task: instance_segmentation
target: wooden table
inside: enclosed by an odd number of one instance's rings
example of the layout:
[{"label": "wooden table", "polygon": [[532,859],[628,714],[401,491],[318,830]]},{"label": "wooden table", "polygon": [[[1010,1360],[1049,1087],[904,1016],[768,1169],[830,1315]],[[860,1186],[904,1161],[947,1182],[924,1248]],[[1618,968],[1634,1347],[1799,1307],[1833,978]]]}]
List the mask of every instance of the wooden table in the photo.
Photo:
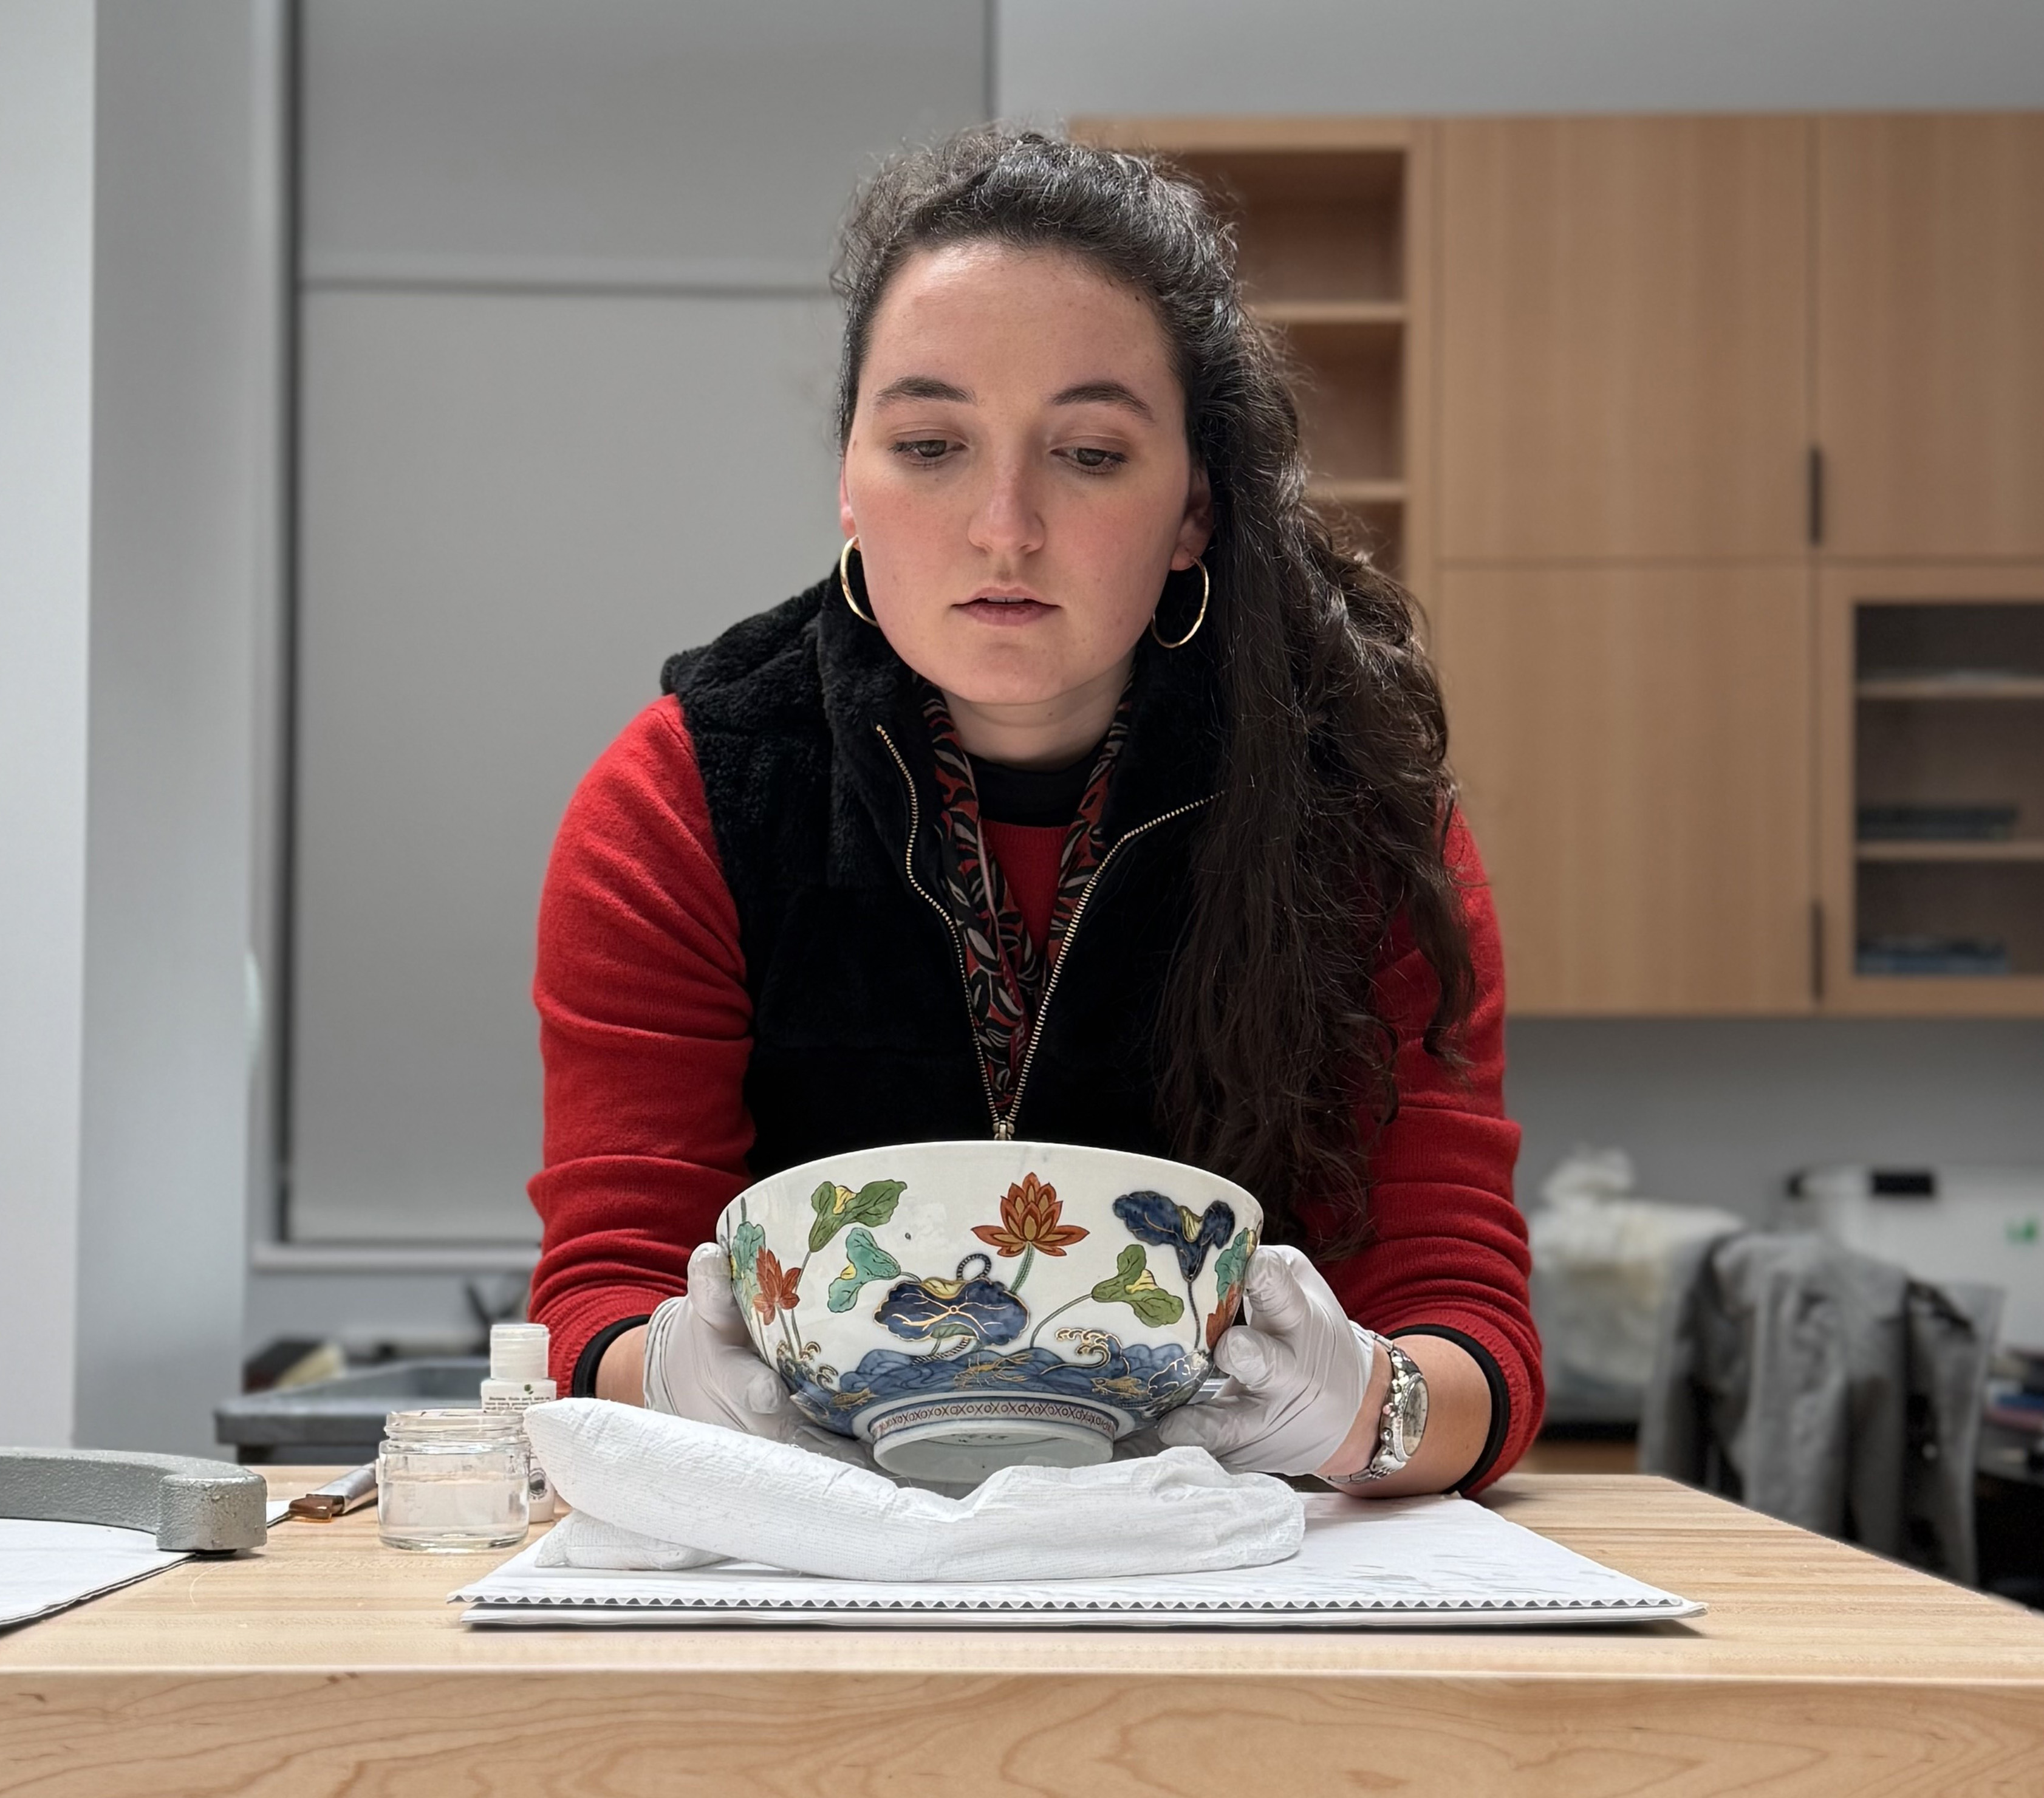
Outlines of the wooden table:
[{"label": "wooden table", "polygon": [[[859,1632],[836,1629],[466,1631],[444,1598],[493,1558],[419,1558],[379,1550],[371,1511],[334,1524],[280,1523],[260,1556],[181,1566],[62,1616],[0,1637],[0,1792],[60,1798],[123,1793],[421,1798],[830,1793],[832,1798],[1212,1793],[1494,1795],[1852,1795],[2044,1794],[2044,1619],[1655,1478],[1515,1475],[1491,1500],[1505,1515],[1608,1564],[1712,1606],[1696,1623],[1550,1632]],[[304,1490],[325,1472],[266,1469],[279,1496]]]}]

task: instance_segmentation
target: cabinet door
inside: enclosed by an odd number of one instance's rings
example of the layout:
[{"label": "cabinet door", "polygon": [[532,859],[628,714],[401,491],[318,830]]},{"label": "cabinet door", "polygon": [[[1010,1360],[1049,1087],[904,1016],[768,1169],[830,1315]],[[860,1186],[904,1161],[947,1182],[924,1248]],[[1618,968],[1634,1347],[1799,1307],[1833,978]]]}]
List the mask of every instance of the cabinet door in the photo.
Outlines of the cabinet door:
[{"label": "cabinet door", "polygon": [[1807,542],[1808,125],[1794,118],[1555,119],[1448,121],[1441,129],[1440,555],[1445,559],[1789,556]]},{"label": "cabinet door", "polygon": [[1854,556],[2044,555],[2044,114],[1828,117],[1818,125],[1818,436],[1827,459],[1825,551]]},{"label": "cabinet door", "polygon": [[[1846,1012],[1953,1016],[2044,1016],[2044,563],[1897,562],[1829,565],[1819,575],[1817,624],[1819,865],[1825,920],[1824,1008]],[[1878,958],[1882,938],[1931,948],[1940,940],[1996,943],[2008,959],[2005,971],[1901,969]],[[1899,808],[2008,808],[2014,816],[1997,825],[1906,820]],[[1862,806],[1888,811],[1886,820],[1862,826]]]},{"label": "cabinet door", "polygon": [[1442,576],[1441,655],[1450,720],[1450,755],[1500,908],[1513,1012],[1551,1014],[1769,1014],[1808,1011],[1812,1002],[1809,577],[1793,565],[1719,568],[1447,568]]}]

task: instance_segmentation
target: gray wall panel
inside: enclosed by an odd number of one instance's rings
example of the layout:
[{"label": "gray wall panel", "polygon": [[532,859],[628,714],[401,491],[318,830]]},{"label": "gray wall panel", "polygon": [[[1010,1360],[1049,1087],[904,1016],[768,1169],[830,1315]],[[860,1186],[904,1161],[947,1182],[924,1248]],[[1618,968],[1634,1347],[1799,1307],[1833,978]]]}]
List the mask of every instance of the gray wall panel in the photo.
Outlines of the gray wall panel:
[{"label": "gray wall panel", "polygon": [[1055,117],[1075,113],[1450,113],[2015,108],[2044,106],[2044,7],[2034,0],[1006,0],[998,10],[999,105],[1004,112]]},{"label": "gray wall panel", "polygon": [[211,1452],[213,1401],[238,1388],[251,1120],[248,970],[256,833],[257,664],[262,615],[275,603],[282,214],[256,148],[278,135],[281,61],[275,9],[259,0],[102,0],[98,22],[91,726],[79,1306],[79,1440],[90,1445],[191,1454]]},{"label": "gray wall panel", "polygon": [[536,899],[553,832],[576,780],[634,712],[655,697],[661,659],[827,572],[837,547],[835,454],[824,427],[836,320],[826,301],[342,294],[314,295],[304,311],[292,1233],[301,1240],[525,1239],[537,1235],[523,1185],[539,1164],[540,1093],[530,989]]},{"label": "gray wall panel", "polygon": [[985,13],[970,0],[864,0],[832,6],[808,0],[750,0],[743,6],[659,0],[310,0],[305,10],[303,154],[305,271],[309,278],[722,280],[820,285],[840,210],[859,170],[901,138],[943,133],[979,117],[984,100]]},{"label": "gray wall panel", "polygon": [[91,498],[95,17],[73,0],[0,0],[0,1441],[25,1446],[68,1446],[73,1437],[79,1274],[80,1070],[84,982]]}]

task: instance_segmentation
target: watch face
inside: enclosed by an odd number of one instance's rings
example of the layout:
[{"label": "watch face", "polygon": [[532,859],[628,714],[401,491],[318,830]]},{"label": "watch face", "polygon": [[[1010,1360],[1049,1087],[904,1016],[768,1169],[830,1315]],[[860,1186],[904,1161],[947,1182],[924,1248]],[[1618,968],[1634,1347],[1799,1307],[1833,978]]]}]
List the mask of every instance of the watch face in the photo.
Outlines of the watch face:
[{"label": "watch face", "polygon": [[1408,1456],[1418,1448],[1426,1427],[1428,1412],[1427,1387],[1423,1375],[1418,1375],[1416,1367],[1416,1376],[1409,1385],[1406,1396],[1403,1435],[1404,1448]]},{"label": "watch face", "polygon": [[1428,1412],[1428,1396],[1426,1379],[1415,1362],[1401,1350],[1394,1350],[1400,1442],[1403,1454],[1408,1458],[1416,1450],[1425,1431]]}]

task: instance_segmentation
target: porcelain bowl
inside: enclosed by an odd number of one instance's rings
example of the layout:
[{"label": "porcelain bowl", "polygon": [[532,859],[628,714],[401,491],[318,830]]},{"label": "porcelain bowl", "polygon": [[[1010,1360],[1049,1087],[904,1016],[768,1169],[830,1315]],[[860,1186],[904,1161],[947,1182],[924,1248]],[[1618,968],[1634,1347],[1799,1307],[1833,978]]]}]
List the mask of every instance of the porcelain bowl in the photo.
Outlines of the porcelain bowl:
[{"label": "porcelain bowl", "polygon": [[851,1151],[782,1171],[749,1186],[723,1212],[718,1229],[751,1338],[812,1422],[868,1443],[877,1462],[893,1473],[938,1481],[975,1481],[1008,1464],[1081,1466],[1109,1459],[1113,1442],[1193,1396],[1209,1373],[1212,1346],[1234,1318],[1262,1220],[1255,1199],[1228,1180],[1183,1163],[1116,1151],[1048,1142],[929,1142]]}]

